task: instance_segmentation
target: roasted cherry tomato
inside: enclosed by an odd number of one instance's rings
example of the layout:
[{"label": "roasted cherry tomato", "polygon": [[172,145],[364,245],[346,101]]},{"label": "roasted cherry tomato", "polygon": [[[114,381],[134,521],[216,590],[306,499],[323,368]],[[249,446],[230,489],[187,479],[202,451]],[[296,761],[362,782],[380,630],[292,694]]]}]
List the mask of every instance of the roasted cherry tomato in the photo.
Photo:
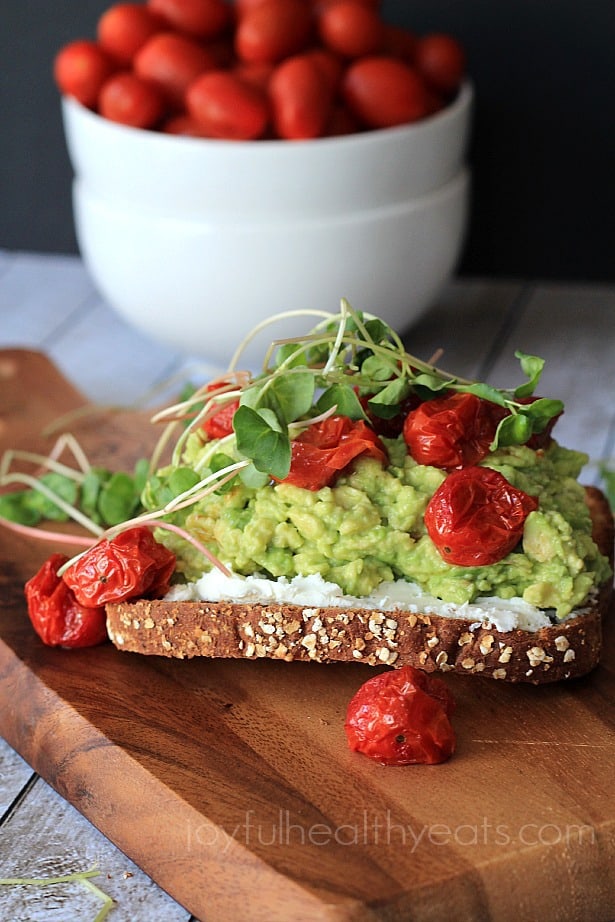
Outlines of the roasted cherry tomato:
[{"label": "roasted cherry tomato", "polygon": [[97,645],[107,639],[105,609],[99,606],[93,607],[80,604],[72,591],[62,578],[58,576],[59,569],[70,559],[66,556],[56,552],[45,562],[36,575],[25,584],[25,593],[29,617],[36,632],[43,642],[48,645],[75,648]]},{"label": "roasted cherry tomato", "polygon": [[108,540],[102,540],[90,549],[65,571],[63,578],[81,605],[103,605],[135,598],[160,598],[167,592],[176,561],[175,555],[163,545],[155,540],[150,530],[144,527],[133,527]]},{"label": "roasted cherry tomato", "polygon": [[403,434],[410,454],[418,463],[448,470],[475,464],[486,456],[496,433],[497,427],[507,411],[497,405],[468,393],[455,393],[446,396],[425,401],[407,415],[403,428]]},{"label": "roasted cherry tomato", "polygon": [[449,474],[433,495],[425,511],[424,520],[427,531],[443,559],[449,563],[461,566],[481,566],[496,563],[512,551],[522,537],[525,520],[530,513],[538,508],[538,499],[513,486],[500,472],[484,467],[466,467]]},{"label": "roasted cherry tomato", "polygon": [[[239,406],[239,400],[238,399],[227,402],[223,405],[203,422],[202,428],[210,439],[219,439],[231,434],[233,431],[232,421],[236,410]],[[222,381],[209,384],[206,389],[208,393],[214,393],[224,386],[227,382]]]},{"label": "roasted cherry tomato", "polygon": [[362,420],[355,421],[343,416],[332,416],[305,429],[292,443],[292,454],[290,472],[283,482],[311,490],[317,490],[332,483],[340,472],[352,461],[360,456],[373,457],[385,465],[388,460],[386,451],[375,432]]},{"label": "roasted cherry tomato", "polygon": [[455,702],[446,684],[440,679],[408,665],[396,670],[381,673],[365,682],[351,700],[346,713],[345,730],[350,748],[386,765],[402,765],[419,763],[434,764],[446,761],[454,752],[456,740],[450,719],[455,707]]},{"label": "roasted cherry tomato", "polygon": [[371,426],[377,434],[386,437],[395,438],[401,434],[407,415],[421,403],[420,399],[416,394],[412,394],[400,404],[399,411],[392,417],[386,418],[377,416],[369,406],[370,395],[360,396],[359,400],[364,411],[368,417]]}]

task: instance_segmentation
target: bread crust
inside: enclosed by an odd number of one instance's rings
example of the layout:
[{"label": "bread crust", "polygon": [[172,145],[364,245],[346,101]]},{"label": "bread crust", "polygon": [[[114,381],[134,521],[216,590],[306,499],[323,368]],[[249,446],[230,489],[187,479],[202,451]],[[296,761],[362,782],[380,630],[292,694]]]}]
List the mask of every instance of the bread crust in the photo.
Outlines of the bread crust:
[{"label": "bread crust", "polygon": [[[579,613],[562,622],[532,632],[520,630],[501,632],[480,623],[430,614],[281,604],[254,604],[219,602],[144,600],[107,605],[107,630],[117,649],[144,654],[179,658],[206,657],[251,659],[265,657],[288,661],[351,662],[398,667],[408,664],[430,671],[481,675],[510,682],[549,683],[583,675],[595,668],[600,658],[603,619],[612,601],[613,584],[605,584]],[[601,551],[613,561],[613,517],[606,498],[597,488],[587,487],[586,496],[592,517],[594,537]]]}]

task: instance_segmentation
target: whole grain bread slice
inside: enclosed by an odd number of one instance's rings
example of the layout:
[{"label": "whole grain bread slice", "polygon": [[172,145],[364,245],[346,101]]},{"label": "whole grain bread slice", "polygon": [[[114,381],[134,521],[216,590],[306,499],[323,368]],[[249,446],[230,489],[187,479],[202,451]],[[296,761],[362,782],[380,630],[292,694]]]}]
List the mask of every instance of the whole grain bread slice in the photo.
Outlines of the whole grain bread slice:
[{"label": "whole grain bread slice", "polygon": [[[303,606],[277,603],[259,604],[195,601],[136,600],[107,606],[107,628],[111,640],[118,649],[135,653],[179,658],[204,657],[251,659],[265,657],[287,661],[352,662],[398,667],[407,664],[429,671],[477,674],[511,682],[546,683],[584,675],[597,665],[601,653],[602,621],[611,604],[613,586],[610,580],[572,618],[535,631],[513,630],[501,633],[490,626],[464,619],[409,612]],[[614,519],[605,496],[596,487],[585,488],[593,524],[593,537],[601,551],[613,561]]]}]

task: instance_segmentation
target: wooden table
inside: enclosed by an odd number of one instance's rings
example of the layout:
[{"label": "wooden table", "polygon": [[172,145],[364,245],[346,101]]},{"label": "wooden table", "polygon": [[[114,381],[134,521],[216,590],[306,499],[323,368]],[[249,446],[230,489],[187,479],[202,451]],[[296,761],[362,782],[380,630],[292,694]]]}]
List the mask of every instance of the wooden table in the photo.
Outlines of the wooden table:
[{"label": "wooden table", "polygon": [[[450,285],[427,316],[408,333],[409,350],[426,359],[439,347],[445,349],[441,365],[462,375],[481,377],[504,387],[519,381],[514,349],[541,355],[547,360],[541,391],[563,398],[567,410],[558,425],[558,439],[564,444],[584,449],[594,461],[615,456],[615,288],[610,286],[464,279]],[[97,295],[79,259],[0,251],[0,347],[29,347],[45,353],[88,399],[96,402],[129,405],[175,374],[178,380],[210,375],[220,369],[216,362],[183,356],[136,333],[114,314]],[[0,878],[62,876],[96,867],[100,872],[93,882],[116,901],[109,919],[175,922],[192,918],[188,911],[175,902],[38,776],[12,748],[0,739]],[[28,922],[38,920],[94,919],[102,904],[82,883],[43,886],[0,886],[0,918]],[[583,909],[576,906],[574,918],[586,922],[611,922],[583,915]],[[594,463],[585,470],[586,483],[599,481]],[[517,916],[521,921],[534,919],[529,910]]]}]

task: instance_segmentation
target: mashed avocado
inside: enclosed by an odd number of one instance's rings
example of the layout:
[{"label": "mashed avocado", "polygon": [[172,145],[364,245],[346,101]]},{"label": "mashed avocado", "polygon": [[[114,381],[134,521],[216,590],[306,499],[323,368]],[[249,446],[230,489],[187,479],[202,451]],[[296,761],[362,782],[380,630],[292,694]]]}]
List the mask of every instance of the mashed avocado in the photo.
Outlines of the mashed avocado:
[{"label": "mashed avocado", "polygon": [[[198,537],[223,562],[239,575],[264,574],[272,578],[316,574],[339,585],[347,595],[366,596],[382,581],[403,578],[417,583],[428,593],[458,605],[481,596],[520,597],[539,608],[553,609],[560,619],[585,600],[589,591],[609,577],[610,567],[591,539],[591,522],[582,487],[576,479],[588,457],[552,442],[546,450],[535,451],[525,446],[513,446],[490,453],[482,463],[501,472],[515,486],[539,499],[539,509],[527,516],[522,543],[502,560],[490,566],[460,567],[445,562],[426,533],[422,518],[428,501],[446,475],[441,469],[417,464],[408,454],[402,437],[384,440],[391,460],[387,469],[374,459],[359,459],[333,485],[313,492],[280,482],[253,489],[237,478],[229,490],[212,494],[172,519]],[[194,548],[176,536],[163,531],[159,537],[178,554],[178,571],[186,579],[196,579],[203,572],[203,559]],[[190,436],[184,458],[186,465],[198,465],[202,444],[197,436]]]}]

